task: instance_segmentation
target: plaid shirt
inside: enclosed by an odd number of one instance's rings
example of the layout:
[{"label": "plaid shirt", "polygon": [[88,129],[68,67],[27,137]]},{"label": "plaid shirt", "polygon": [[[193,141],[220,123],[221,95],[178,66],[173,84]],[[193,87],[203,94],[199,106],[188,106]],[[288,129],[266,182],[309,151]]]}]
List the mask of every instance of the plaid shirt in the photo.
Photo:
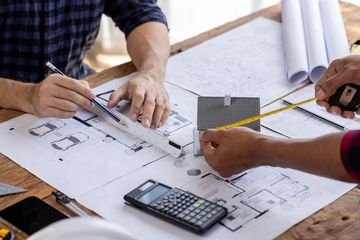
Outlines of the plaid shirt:
[{"label": "plaid shirt", "polygon": [[45,0],[19,1],[1,0],[0,5],[0,77],[26,82],[32,82],[36,83],[42,81],[50,72],[45,66],[46,61],[50,61],[67,75],[74,78],[82,78],[90,73],[90,69],[83,63],[84,56],[93,44],[98,33],[102,13],[111,17],[117,26],[128,36],[133,29],[146,22],[155,21],[166,24],[166,19],[156,4],[156,0],[78,0],[74,1],[66,0]]},{"label": "plaid shirt", "polygon": [[346,170],[348,171],[351,176],[359,182],[360,182],[360,130],[355,130],[357,131],[351,131],[346,134],[343,139],[341,145],[341,157]]}]

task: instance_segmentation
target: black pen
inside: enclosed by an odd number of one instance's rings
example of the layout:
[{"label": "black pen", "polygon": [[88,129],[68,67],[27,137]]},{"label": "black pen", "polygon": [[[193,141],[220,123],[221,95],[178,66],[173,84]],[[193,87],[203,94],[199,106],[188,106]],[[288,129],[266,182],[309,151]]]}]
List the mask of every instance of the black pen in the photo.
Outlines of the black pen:
[{"label": "black pen", "polygon": [[[109,110],[94,99],[90,99],[91,102],[101,110],[117,122],[120,122],[120,119],[115,115],[109,111]],[[50,62],[47,62],[46,65],[48,68],[57,73],[63,76],[67,76]]]}]

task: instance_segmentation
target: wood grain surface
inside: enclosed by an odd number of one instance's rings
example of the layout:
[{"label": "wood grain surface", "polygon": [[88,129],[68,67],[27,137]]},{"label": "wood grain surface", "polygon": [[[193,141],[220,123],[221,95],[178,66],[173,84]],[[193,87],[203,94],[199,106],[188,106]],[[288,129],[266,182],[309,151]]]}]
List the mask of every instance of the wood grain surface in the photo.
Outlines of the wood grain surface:
[{"label": "wood grain surface", "polygon": [[[360,239],[360,189],[357,187],[326,207],[291,228],[277,238],[278,240],[301,239]],[[37,196],[71,217],[73,215],[68,210],[56,203],[51,194],[54,189],[44,182],[4,156],[0,154],[0,181],[20,187],[28,189],[26,193],[0,197],[0,210],[16,202],[29,196]],[[200,34],[192,38],[176,44],[171,47],[171,54],[173,55],[190,48],[207,40],[260,16],[279,21],[281,21],[281,8],[279,4],[228,23],[206,32]],[[360,8],[350,4],[345,3],[341,3],[342,11],[348,37],[350,43],[360,38]],[[97,86],[111,79],[124,76],[135,71],[135,66],[131,63],[127,63],[106,70],[86,78],[92,87]],[[0,122],[8,120],[22,114],[22,113],[14,110],[0,109]],[[26,234],[17,231],[17,239],[26,239]],[[9,224],[0,219],[0,227],[5,226],[9,226]],[[90,214],[94,214],[91,211],[87,210]]]}]

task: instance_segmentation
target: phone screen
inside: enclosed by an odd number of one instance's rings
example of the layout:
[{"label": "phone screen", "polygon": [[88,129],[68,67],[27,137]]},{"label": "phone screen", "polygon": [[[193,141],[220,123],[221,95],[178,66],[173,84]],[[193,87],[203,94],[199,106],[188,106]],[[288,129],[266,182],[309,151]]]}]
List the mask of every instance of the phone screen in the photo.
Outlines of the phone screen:
[{"label": "phone screen", "polygon": [[62,213],[49,205],[43,201],[35,197],[29,197],[18,202],[11,206],[0,211],[0,217],[4,219],[18,228],[27,234],[30,235],[39,230],[56,221],[67,218],[67,216]]}]

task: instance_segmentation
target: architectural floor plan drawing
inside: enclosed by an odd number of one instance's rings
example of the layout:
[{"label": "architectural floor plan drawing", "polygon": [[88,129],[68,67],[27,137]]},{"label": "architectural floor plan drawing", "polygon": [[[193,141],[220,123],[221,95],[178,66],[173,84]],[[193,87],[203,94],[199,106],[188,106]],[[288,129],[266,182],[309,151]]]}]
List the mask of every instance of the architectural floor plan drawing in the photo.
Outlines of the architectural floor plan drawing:
[{"label": "architectural floor plan drawing", "polygon": [[[5,149],[2,153],[13,159],[19,159],[18,163],[56,188],[73,197],[79,196],[86,193],[165,156],[165,153],[142,140],[122,131],[105,121],[103,117],[81,109],[72,119],[39,118],[32,115],[26,114],[1,125],[0,131],[2,136],[9,136],[7,140],[0,140],[0,146]],[[178,99],[174,98],[172,111],[166,124],[154,131],[164,136],[178,139],[184,145],[192,143],[192,135],[193,121],[190,117],[180,114],[182,104],[181,98],[189,99],[193,101],[196,96],[189,93],[186,97],[180,94]],[[99,100],[106,104],[108,94],[101,94],[115,89],[114,85],[119,87],[121,79],[96,89],[100,96]],[[123,101],[113,110],[125,113],[129,107],[128,101]],[[169,84],[169,92],[179,92],[186,94],[182,89],[177,89]],[[15,151],[12,145],[19,143],[22,147],[22,151]],[[187,106],[187,112],[194,115],[195,110]],[[103,171],[107,174],[98,174]]]},{"label": "architectural floor plan drawing", "polygon": [[[102,187],[79,197],[78,201],[110,221],[115,222],[136,233],[140,239],[156,239],[151,237],[155,235],[157,239],[272,239],[285,230],[305,217],[313,213],[353,187],[354,185],[331,180],[293,170],[269,167],[266,166],[248,170],[231,178],[222,178],[208,166],[203,157],[192,157],[192,144],[185,148],[187,154],[179,159],[167,156],[151,163],[144,167],[117,179]],[[153,179],[173,187],[178,187],[225,206],[229,211],[228,215],[206,235],[200,236],[179,228],[173,225],[135,208],[125,204],[123,199],[119,199],[119,196],[123,196],[148,179]],[[142,226],[141,231],[135,226]]]},{"label": "architectural floor plan drawing", "polygon": [[258,168],[239,176],[231,180],[225,180],[215,175],[211,174],[206,175],[181,187],[191,192],[195,192],[199,195],[203,197],[226,207],[229,212],[228,216],[221,221],[221,224],[230,230],[235,231],[239,229],[249,222],[255,220],[273,208],[279,206],[285,206],[295,208],[295,205],[300,203],[308,198],[311,198],[316,192],[308,186],[275,169],[268,169]]}]

